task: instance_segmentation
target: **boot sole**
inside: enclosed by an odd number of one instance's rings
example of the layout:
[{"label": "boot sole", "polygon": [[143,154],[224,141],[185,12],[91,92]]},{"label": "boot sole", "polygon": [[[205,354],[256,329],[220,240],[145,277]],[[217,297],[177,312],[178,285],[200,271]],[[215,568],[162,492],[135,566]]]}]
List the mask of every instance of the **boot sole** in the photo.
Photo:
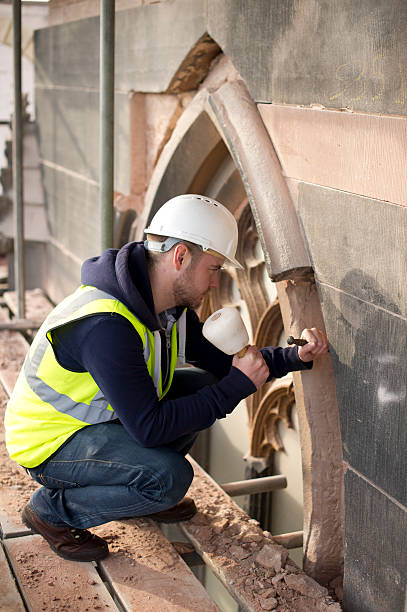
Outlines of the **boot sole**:
[{"label": "boot sole", "polygon": [[24,525],[34,533],[41,535],[48,544],[53,551],[60,557],[66,560],[84,562],[94,561],[101,560],[108,556],[110,550],[102,551],[97,554],[91,556],[87,555],[83,556],[70,556],[62,553],[54,547],[44,535],[35,528],[27,516],[24,508],[21,514],[21,518]]}]

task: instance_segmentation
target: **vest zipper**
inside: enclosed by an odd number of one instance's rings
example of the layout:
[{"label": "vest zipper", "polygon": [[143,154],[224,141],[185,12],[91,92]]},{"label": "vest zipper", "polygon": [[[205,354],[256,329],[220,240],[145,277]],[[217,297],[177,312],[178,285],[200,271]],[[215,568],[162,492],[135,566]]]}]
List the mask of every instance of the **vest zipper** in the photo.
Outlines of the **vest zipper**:
[{"label": "vest zipper", "polygon": [[162,390],[164,391],[166,387],[168,377],[169,373],[170,362],[170,358],[171,336],[171,331],[167,329],[164,330],[165,336],[166,358],[166,367],[165,376],[163,377],[162,386]]}]

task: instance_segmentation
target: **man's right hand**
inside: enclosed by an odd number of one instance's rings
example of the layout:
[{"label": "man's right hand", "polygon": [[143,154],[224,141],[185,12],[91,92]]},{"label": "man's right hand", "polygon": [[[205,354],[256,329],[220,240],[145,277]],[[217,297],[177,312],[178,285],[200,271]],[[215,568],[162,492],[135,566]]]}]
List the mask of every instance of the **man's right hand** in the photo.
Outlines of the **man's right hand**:
[{"label": "man's right hand", "polygon": [[238,355],[234,355],[232,363],[233,366],[241,370],[253,383],[256,387],[258,389],[265,383],[270,374],[269,369],[261,353],[256,346],[250,346],[247,351],[244,357],[239,358]]}]

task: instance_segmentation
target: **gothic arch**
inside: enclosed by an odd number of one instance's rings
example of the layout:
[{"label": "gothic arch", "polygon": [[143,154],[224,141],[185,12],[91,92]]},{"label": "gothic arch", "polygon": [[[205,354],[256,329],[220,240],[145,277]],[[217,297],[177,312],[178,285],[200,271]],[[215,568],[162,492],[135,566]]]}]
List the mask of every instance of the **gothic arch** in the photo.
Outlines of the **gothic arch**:
[{"label": "gothic arch", "polygon": [[[238,286],[240,294],[249,305],[252,338],[264,344],[276,343],[284,319],[286,333],[298,333],[300,324],[313,325],[308,319],[312,316],[317,319],[317,325],[323,325],[319,300],[315,288],[312,269],[294,208],[272,144],[246,86],[232,68],[225,78],[212,79],[210,88],[205,88],[205,82],[179,120],[155,167],[147,192],[143,212],[137,220],[136,239],[142,238],[144,228],[163,202],[179,193],[203,192],[222,201],[237,218],[240,231],[239,256],[246,264],[244,272],[233,272],[221,280],[220,288],[204,306],[203,316],[222,305],[235,303],[234,286]],[[323,582],[340,575],[343,560],[342,464],[341,441],[334,384],[329,359],[322,369],[314,366],[314,373],[294,374],[295,397],[300,419],[300,431],[304,484],[304,568],[310,575]],[[294,400],[292,380],[275,382],[251,398],[248,408],[252,437],[251,452],[266,454],[279,447],[276,424],[282,418],[289,425],[290,408]],[[269,277],[277,284],[280,303],[269,301],[261,280],[265,266]],[[253,247],[258,235],[265,259],[258,256]],[[329,414],[320,411],[321,397],[324,407],[328,406]]]}]

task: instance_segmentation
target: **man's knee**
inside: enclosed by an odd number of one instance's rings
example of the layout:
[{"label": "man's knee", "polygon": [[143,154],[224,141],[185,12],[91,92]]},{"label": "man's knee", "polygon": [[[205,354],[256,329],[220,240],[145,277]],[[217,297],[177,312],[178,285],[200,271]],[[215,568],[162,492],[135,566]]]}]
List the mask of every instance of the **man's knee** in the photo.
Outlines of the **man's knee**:
[{"label": "man's knee", "polygon": [[169,464],[166,492],[164,497],[168,498],[168,502],[169,506],[175,505],[177,503],[184,497],[190,486],[194,475],[193,468],[187,459],[183,456],[177,453],[176,453],[170,465]]},{"label": "man's knee", "polygon": [[193,469],[190,463],[179,453],[169,449],[160,449],[154,460],[146,463],[143,467],[127,485],[132,487],[153,503],[159,503],[166,507],[174,505],[183,498],[191,483],[193,478]]}]

